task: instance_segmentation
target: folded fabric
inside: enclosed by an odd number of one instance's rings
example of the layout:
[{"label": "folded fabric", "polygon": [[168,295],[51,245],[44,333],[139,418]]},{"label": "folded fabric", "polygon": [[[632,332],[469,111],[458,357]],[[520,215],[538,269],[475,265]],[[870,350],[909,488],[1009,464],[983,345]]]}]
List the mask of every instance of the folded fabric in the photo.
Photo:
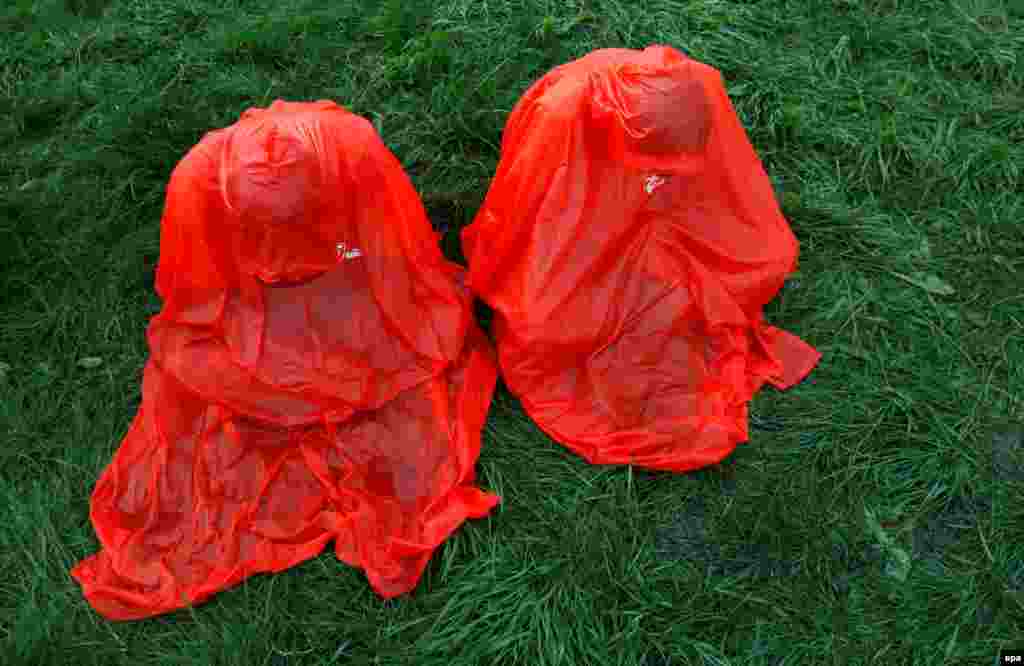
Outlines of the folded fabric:
[{"label": "folded fabric", "polygon": [[820,359],[817,351],[791,334],[766,324],[761,308],[775,296],[797,263],[798,243],[777,205],[771,184],[736,115],[718,71],[667,47],[655,46],[642,51],[606,48],[554,69],[530,87],[515,107],[505,127],[498,171],[476,219],[463,233],[471,289],[495,310],[494,329],[502,375],[531,417],[553,438],[591,462],[683,471],[717,463],[747,439],[747,403],[766,381],[784,389],[804,378]]},{"label": "folded fabric", "polygon": [[434,550],[467,518],[485,516],[499,499],[473,485],[482,427],[496,380],[494,353],[472,319],[472,303],[461,268],[445,260],[411,182],[368,122],[332,102],[292,103],[277,101],[268,108],[249,109],[233,126],[207,134],[174,170],[168,187],[156,284],[164,306],[147,329],[151,354],[144,373],[141,405],[126,437],[94,489],[90,515],[102,548],[72,571],[94,609],[113,620],[141,619],[197,603],[255,573],[280,571],[317,555],[332,540],[339,559],[364,570],[374,590],[388,598],[413,590]]}]

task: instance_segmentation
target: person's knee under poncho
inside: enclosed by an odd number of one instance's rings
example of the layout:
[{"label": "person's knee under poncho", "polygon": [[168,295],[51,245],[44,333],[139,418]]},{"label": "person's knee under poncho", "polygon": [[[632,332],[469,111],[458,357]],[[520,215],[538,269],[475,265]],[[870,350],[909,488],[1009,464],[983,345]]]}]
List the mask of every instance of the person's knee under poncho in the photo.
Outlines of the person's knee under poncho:
[{"label": "person's knee under poncho", "polygon": [[608,48],[554,69],[529,88],[514,109],[506,125],[497,175],[473,224],[463,232],[472,290],[495,309],[495,334],[503,377],[535,421],[554,439],[594,463],[629,463],[651,468],[682,471],[717,463],[747,438],[747,402],[766,381],[785,388],[802,379],[818,361],[820,354],[797,338],[764,322],[762,307],[775,296],[797,263],[798,243],[781,214],[768,179],[732,107],[718,72],[665,46],[641,51]]},{"label": "person's knee under poncho", "polygon": [[144,373],[141,407],[118,452],[99,480],[92,498],[91,516],[102,550],[72,570],[92,606],[111,619],[138,619],[193,604],[256,573],[283,570],[318,554],[333,539],[338,558],[364,570],[375,591],[388,598],[414,588],[433,550],[467,518],[485,516],[498,500],[472,485],[482,426],[496,379],[494,355],[473,322],[460,269],[444,260],[413,186],[368,122],[331,103],[276,103],[268,109],[251,109],[233,127],[208,133],[176,168],[170,181],[163,220],[157,286],[165,305],[147,329],[151,355]]}]

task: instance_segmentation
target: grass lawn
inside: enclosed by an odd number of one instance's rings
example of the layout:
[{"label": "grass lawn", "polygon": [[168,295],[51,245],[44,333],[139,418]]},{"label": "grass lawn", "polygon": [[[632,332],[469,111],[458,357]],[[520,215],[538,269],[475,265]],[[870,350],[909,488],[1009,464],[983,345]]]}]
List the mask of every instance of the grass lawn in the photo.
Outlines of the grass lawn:
[{"label": "grass lawn", "polygon": [[[1024,645],[1024,162],[1024,4],[1016,0],[786,0],[751,2],[716,0],[449,0],[444,2],[275,0],[6,0],[0,10],[0,499],[0,662],[6,664],[423,664],[629,665],[994,664],[1000,647]],[[448,227],[444,250],[458,257],[457,230],[471,219],[496,167],[503,120],[525,87],[549,68],[600,47],[640,47],[666,43],[720,69],[802,246],[801,271],[767,309],[769,320],[817,346],[826,356],[808,381],[786,393],[765,389],[753,402],[752,440],[717,467],[682,476],[589,466],[546,438],[502,388],[492,406],[479,467],[481,485],[504,499],[489,519],[470,522],[439,550],[416,593],[387,603],[374,596],[361,573],[337,562],[331,552],[283,574],[256,577],[193,610],[138,623],[108,623],[88,608],[68,569],[98,546],[88,519],[88,496],[138,408],[146,320],[160,309],[152,283],[164,189],[173,166],[207,130],[233,123],[243,109],[275,100],[332,99],[373,120],[422,193],[435,224]]]}]

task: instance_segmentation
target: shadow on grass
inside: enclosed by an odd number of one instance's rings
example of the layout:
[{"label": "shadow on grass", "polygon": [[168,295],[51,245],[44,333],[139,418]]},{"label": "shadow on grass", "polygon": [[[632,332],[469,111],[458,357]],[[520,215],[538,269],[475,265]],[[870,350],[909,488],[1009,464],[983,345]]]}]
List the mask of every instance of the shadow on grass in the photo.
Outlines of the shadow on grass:
[{"label": "shadow on grass", "polygon": [[[755,542],[728,546],[715,536],[716,509],[701,496],[692,496],[670,521],[655,529],[655,548],[657,556],[664,561],[688,561],[711,577],[734,577],[764,579],[799,576],[805,569],[796,559],[776,557],[767,545]],[[908,536],[912,549],[912,569],[925,577],[940,578],[953,575],[947,563],[952,550],[970,536],[993,507],[993,500],[987,496],[957,495],[942,508],[929,513],[915,523]],[[857,549],[840,542],[834,542],[831,551],[832,562],[839,566],[829,582],[836,595],[846,595],[859,580],[870,574],[887,575],[898,566],[882,546],[875,543],[866,543]],[[992,469],[996,483],[1018,483],[1024,480],[1024,427],[1012,426],[997,430],[992,437]],[[1005,575],[997,577],[1009,596],[1024,599],[1024,560],[1013,559]],[[994,622],[995,610],[991,604],[983,604],[976,611],[978,625],[987,626]],[[735,497],[735,484],[726,481],[721,484],[722,496]]]}]

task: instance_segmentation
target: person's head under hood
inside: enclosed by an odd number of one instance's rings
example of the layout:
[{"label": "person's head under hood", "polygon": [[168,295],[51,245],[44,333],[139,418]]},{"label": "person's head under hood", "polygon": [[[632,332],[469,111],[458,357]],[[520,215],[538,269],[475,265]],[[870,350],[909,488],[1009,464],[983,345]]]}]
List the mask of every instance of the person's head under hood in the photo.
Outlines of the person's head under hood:
[{"label": "person's head under hood", "polygon": [[680,155],[696,155],[703,152],[711,126],[711,110],[702,84],[695,80],[681,80],[665,77],[652,77],[638,83],[632,116],[626,120],[626,131],[638,151],[651,156],[669,158]]},{"label": "person's head under hood", "polygon": [[325,187],[322,158],[311,143],[302,140],[302,134],[268,115],[243,124],[229,139],[221,166],[222,189],[225,206],[233,223],[236,240],[234,256],[242,273],[256,277],[266,284],[285,284],[306,281],[326,271],[336,264],[336,241],[323,234],[322,217],[328,214],[324,193],[337,187]]},{"label": "person's head under hood", "polygon": [[[595,104],[598,113],[611,121],[610,147],[613,155],[634,168],[689,172],[700,171],[713,126],[713,109],[706,86],[704,66],[665,49],[652,48],[640,53],[631,53],[632,62],[622,63],[598,56],[589,63],[595,82]],[[604,54],[599,51],[583,60]]]}]

